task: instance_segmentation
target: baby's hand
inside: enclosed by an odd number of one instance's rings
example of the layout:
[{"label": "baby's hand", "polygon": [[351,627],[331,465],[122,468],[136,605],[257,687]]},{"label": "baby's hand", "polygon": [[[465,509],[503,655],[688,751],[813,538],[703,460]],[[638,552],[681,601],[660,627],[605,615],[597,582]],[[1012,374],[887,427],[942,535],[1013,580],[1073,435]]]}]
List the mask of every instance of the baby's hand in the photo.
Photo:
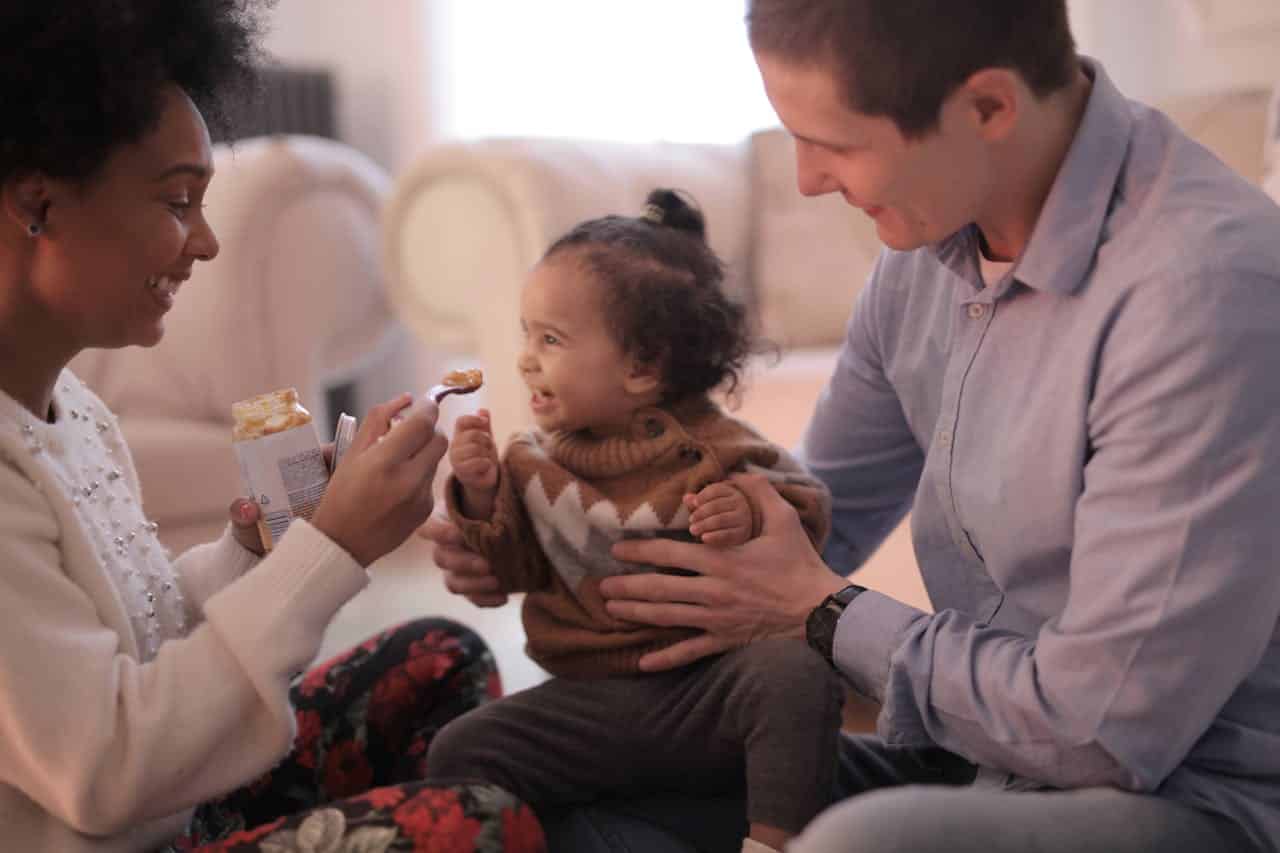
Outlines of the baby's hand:
[{"label": "baby's hand", "polygon": [[465,415],[458,418],[455,425],[454,437],[449,449],[450,460],[454,474],[465,490],[488,494],[496,489],[499,473],[499,457],[491,430],[488,410],[481,409],[474,415]]},{"label": "baby's hand", "polygon": [[723,547],[743,544],[751,538],[753,527],[753,513],[747,498],[741,490],[727,482],[718,482],[705,487],[696,494],[686,494],[684,500],[691,513],[689,529],[692,534],[706,544]]}]

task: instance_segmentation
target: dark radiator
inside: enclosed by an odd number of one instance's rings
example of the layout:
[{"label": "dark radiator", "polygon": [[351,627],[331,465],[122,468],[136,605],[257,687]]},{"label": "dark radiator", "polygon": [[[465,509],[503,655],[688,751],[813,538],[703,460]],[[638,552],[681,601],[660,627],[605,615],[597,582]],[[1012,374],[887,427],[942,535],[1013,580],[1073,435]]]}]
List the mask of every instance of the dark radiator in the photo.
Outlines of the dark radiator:
[{"label": "dark radiator", "polygon": [[229,105],[227,130],[214,132],[214,142],[272,134],[304,134],[336,138],[334,83],[331,73],[324,70],[273,67],[260,70],[260,89],[255,95]]}]

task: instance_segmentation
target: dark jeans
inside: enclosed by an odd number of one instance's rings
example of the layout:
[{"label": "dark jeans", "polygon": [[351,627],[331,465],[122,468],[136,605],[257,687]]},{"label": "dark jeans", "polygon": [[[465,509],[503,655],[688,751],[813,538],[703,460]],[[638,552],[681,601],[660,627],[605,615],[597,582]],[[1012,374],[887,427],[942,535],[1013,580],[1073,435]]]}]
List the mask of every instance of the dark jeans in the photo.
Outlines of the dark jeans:
[{"label": "dark jeans", "polygon": [[[824,813],[787,847],[815,853],[841,853],[863,849],[892,853],[934,853],[938,851],[1099,851],[1194,851],[1198,853],[1245,853],[1258,850],[1239,827],[1224,818],[1167,800],[1105,788],[1072,791],[1003,789],[990,785],[973,785],[977,768],[962,759],[941,749],[919,750],[889,748],[872,736],[843,737],[836,795],[842,801]],[[550,850],[583,853],[739,853],[744,824],[742,798],[722,797],[716,799],[606,803],[559,814],[542,816]]]},{"label": "dark jeans", "polygon": [[[575,853],[739,853],[747,829],[744,795],[696,799],[685,797],[658,797],[640,800],[609,802],[541,815],[550,852],[571,851]],[[843,736],[841,740],[835,795],[836,800],[875,788],[911,783],[920,784],[962,785],[974,780],[975,766],[944,750],[909,750],[885,748],[877,738]]]},{"label": "dark jeans", "polygon": [[745,788],[748,820],[796,834],[831,802],[842,698],[841,686],[824,660],[798,639],[765,640],[673,671],[587,680],[555,679],[488,704],[447,725],[431,743],[427,767],[434,776],[486,780],[510,792],[539,812],[659,793],[699,799]]}]

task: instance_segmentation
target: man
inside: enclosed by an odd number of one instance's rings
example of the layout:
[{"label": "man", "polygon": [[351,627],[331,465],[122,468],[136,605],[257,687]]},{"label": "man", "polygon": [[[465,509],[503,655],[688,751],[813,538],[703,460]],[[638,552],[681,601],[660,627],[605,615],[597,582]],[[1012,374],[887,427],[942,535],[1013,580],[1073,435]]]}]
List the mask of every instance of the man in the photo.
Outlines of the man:
[{"label": "man", "polygon": [[[840,359],[803,441],[805,461],[833,490],[836,532],[822,559],[810,550],[792,514],[757,483],[744,482],[767,507],[763,536],[733,551],[668,541],[621,543],[614,550],[620,559],[694,569],[698,577],[648,574],[608,579],[602,586],[612,614],[635,621],[700,627],[705,633],[646,658],[650,670],[675,666],[766,636],[805,635],[859,691],[883,703],[876,738],[850,739],[843,756],[849,792],[787,848],[796,851],[1275,851],[1280,837],[1280,527],[1270,518],[1280,504],[1280,385],[1270,373],[1280,359],[1280,210],[1156,112],[1122,98],[1099,65],[1076,56],[1062,0],[752,0],[747,25],[767,94],[795,141],[801,193],[838,193],[875,220],[886,249],[857,303]],[[937,613],[929,614],[842,580],[911,508],[916,556]],[[433,529],[452,589],[486,595],[484,572]]]}]

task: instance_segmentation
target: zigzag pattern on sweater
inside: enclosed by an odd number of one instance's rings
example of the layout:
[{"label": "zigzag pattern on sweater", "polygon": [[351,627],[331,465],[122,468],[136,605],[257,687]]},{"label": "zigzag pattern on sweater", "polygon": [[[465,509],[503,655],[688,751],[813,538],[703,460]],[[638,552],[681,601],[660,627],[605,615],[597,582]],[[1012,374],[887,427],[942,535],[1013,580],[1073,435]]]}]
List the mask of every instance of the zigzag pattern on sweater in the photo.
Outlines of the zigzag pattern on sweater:
[{"label": "zigzag pattern on sweater", "polygon": [[663,524],[653,506],[647,502],[642,503],[623,520],[616,504],[602,496],[587,507],[578,481],[570,482],[551,500],[540,473],[535,473],[524,488],[522,499],[540,544],[552,565],[570,589],[576,589],[583,578],[590,576],[599,577],[653,571],[652,566],[618,561],[610,553],[611,545],[624,538],[683,538],[687,536],[689,512],[682,504],[668,523]]}]

